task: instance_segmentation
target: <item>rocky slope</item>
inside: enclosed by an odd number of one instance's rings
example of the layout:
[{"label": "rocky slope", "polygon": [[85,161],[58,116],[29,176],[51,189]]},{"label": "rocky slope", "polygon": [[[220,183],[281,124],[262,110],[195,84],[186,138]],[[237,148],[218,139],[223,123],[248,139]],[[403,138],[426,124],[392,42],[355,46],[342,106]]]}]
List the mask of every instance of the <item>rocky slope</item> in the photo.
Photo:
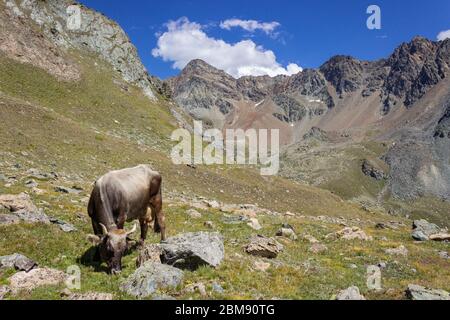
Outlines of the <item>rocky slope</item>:
[{"label": "rocky slope", "polygon": [[[12,58],[22,62],[32,63],[65,80],[77,80],[80,76],[76,66],[66,56],[67,51],[72,49],[83,50],[96,54],[112,65],[115,70],[120,73],[125,81],[140,87],[149,98],[154,99],[155,95],[151,80],[137,53],[136,49],[120,26],[108,18],[73,1],[65,0],[49,0],[45,1],[31,0],[20,1],[16,0],[1,0],[0,21],[0,50]],[[68,28],[68,8],[71,4],[76,6],[80,9],[81,17],[80,28]]]}]

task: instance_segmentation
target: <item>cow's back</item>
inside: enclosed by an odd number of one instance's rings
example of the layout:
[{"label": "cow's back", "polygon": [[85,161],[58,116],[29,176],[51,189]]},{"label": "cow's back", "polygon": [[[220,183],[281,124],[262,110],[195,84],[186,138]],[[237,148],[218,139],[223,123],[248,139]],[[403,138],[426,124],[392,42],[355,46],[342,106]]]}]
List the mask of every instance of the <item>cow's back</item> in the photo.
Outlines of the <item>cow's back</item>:
[{"label": "cow's back", "polygon": [[151,180],[152,171],[150,167],[145,165],[141,165],[136,167],[112,171],[104,175],[97,181],[97,185],[100,191],[103,202],[108,201],[112,212],[119,210],[127,211],[125,212],[132,218],[147,207],[150,195],[149,191]]}]

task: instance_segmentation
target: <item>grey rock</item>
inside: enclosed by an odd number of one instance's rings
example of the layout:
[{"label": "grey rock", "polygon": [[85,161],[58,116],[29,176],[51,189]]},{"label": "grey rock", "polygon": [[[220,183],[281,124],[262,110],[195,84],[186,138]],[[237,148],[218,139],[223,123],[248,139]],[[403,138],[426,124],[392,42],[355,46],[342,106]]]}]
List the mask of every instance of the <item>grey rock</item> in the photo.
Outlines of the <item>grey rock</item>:
[{"label": "grey rock", "polygon": [[402,245],[397,248],[394,248],[386,249],[385,252],[390,255],[396,255],[405,256],[405,258],[408,254],[408,251],[406,247],[403,245]]},{"label": "grey rock", "polygon": [[353,286],[339,292],[336,297],[336,300],[366,300],[365,297],[360,294],[360,291],[358,287],[354,286]]},{"label": "grey rock", "polygon": [[168,238],[166,242],[159,245],[162,250],[161,257],[161,261],[166,264],[172,265],[178,268],[185,269],[194,270],[203,265],[214,267],[217,267],[222,261],[224,257],[224,251],[223,236],[216,232],[211,233],[205,232],[199,232],[195,233],[186,233],[174,237]]},{"label": "grey rock", "polygon": [[319,243],[314,243],[309,249],[309,251],[315,254],[319,254],[327,251],[328,250],[327,246]]},{"label": "grey rock", "polygon": [[38,186],[38,183],[36,181],[32,180],[29,180],[25,182],[25,187],[30,188],[34,188]]},{"label": "grey rock", "polygon": [[1,256],[0,259],[0,269],[3,268],[15,268],[16,270],[29,272],[33,268],[37,267],[37,263],[34,261],[21,254],[15,253],[14,254],[6,256]]},{"label": "grey rock", "polygon": [[441,230],[436,224],[430,223],[427,221],[423,219],[419,220],[415,220],[413,223],[413,228],[412,237],[416,240],[421,241],[425,241],[429,240],[430,236],[437,234],[441,232]]},{"label": "grey rock", "polygon": [[71,188],[62,186],[57,186],[53,189],[57,192],[68,194],[80,194],[83,190],[81,188],[75,187],[75,186]]},{"label": "grey rock", "polygon": [[[38,209],[33,203],[28,194],[22,193],[18,195],[7,195],[9,194],[0,195],[0,208],[4,208],[9,211],[16,216],[21,220],[28,223],[42,223],[49,224],[50,222],[48,216],[43,213],[42,209]],[[11,219],[8,220],[11,221]]]},{"label": "grey rock", "polygon": [[147,261],[131,275],[128,278],[121,286],[121,290],[132,296],[139,298],[144,298],[152,296],[158,289],[175,288],[181,284],[184,276],[183,271],[168,265]]},{"label": "grey rock", "polygon": [[250,240],[249,244],[244,247],[245,252],[251,255],[268,258],[276,258],[279,253],[283,251],[284,247],[273,238],[269,238],[259,235],[257,236],[253,236]]},{"label": "grey rock", "polygon": [[411,300],[450,300],[450,294],[446,291],[426,288],[418,285],[410,284],[407,289],[406,292],[406,297]]},{"label": "grey rock", "polygon": [[35,268],[28,272],[22,271],[17,273],[10,277],[10,287],[13,293],[16,293],[20,291],[31,291],[38,287],[42,286],[57,285],[63,283],[67,279],[67,275],[63,272],[55,269],[45,268]]},{"label": "grey rock", "polygon": [[221,285],[216,282],[215,282],[213,283],[212,284],[212,290],[217,293],[219,294],[223,294],[225,291]]},{"label": "grey rock", "polygon": [[136,266],[138,267],[142,266],[145,262],[150,261],[156,263],[161,263],[161,255],[162,251],[159,245],[157,244],[148,244],[139,250],[138,256],[136,262]]},{"label": "grey rock", "polygon": [[450,256],[448,252],[444,251],[441,251],[438,253],[441,258],[444,259],[450,259]]},{"label": "grey rock", "polygon": [[293,229],[291,228],[284,228],[284,227],[277,231],[276,236],[284,237],[290,239],[294,241],[296,241],[298,238]]},{"label": "grey rock", "polygon": [[51,223],[56,225],[63,231],[68,233],[77,231],[77,228],[75,227],[71,224],[59,219],[55,218],[49,218]]}]

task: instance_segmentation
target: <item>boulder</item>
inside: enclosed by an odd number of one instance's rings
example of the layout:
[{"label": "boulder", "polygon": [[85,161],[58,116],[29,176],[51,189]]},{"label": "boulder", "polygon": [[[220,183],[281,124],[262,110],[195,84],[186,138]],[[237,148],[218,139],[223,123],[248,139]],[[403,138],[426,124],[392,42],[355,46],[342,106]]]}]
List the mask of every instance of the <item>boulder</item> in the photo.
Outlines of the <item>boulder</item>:
[{"label": "boulder", "polygon": [[446,233],[441,233],[437,234],[434,234],[429,237],[430,240],[435,241],[450,241],[450,234]]},{"label": "boulder", "polygon": [[31,291],[36,288],[42,286],[57,285],[65,281],[67,276],[64,272],[55,269],[45,268],[37,268],[31,270],[28,272],[22,271],[15,274],[9,278],[11,291],[14,293],[16,293],[23,290],[27,291]]},{"label": "boulder", "polygon": [[166,264],[172,265],[178,268],[185,269],[194,270],[203,265],[214,267],[217,267],[222,261],[224,257],[224,251],[223,236],[216,232],[199,232],[195,233],[187,233],[169,238],[163,243],[159,245],[162,250],[161,257],[161,261]]},{"label": "boulder", "polygon": [[386,249],[385,252],[390,255],[396,255],[405,256],[405,258],[408,254],[408,251],[406,247],[403,245],[402,245],[397,248]]},{"label": "boulder", "polygon": [[139,298],[145,298],[151,296],[160,289],[175,288],[182,283],[184,274],[182,270],[168,265],[147,261],[132,274],[128,278],[121,286],[121,290],[132,296]]},{"label": "boulder", "polygon": [[450,300],[450,296],[449,292],[442,290],[431,289],[423,287],[418,285],[410,284],[407,289],[406,292],[406,297],[411,300]]},{"label": "boulder", "polygon": [[324,245],[319,243],[314,243],[309,249],[309,251],[315,254],[319,254],[327,251],[328,250],[327,246]]},{"label": "boulder", "polygon": [[[0,208],[4,208],[8,210],[22,221],[30,223],[42,223],[49,224],[50,222],[48,216],[44,214],[42,210],[37,208],[33,203],[28,194],[22,193],[18,195],[14,195],[8,194],[0,195]],[[15,220],[13,219],[7,219],[4,218],[1,220],[10,222]]]},{"label": "boulder", "polygon": [[271,264],[270,263],[259,260],[256,260],[253,264],[253,268],[254,270],[264,272],[268,270],[271,266]]},{"label": "boulder", "polygon": [[429,240],[430,236],[441,233],[441,229],[435,224],[431,223],[423,219],[420,220],[415,220],[413,223],[413,227],[412,236],[415,240],[420,241],[425,241]]},{"label": "boulder", "polygon": [[246,245],[244,249],[246,253],[256,256],[267,258],[272,258],[272,259],[277,257],[279,253],[283,251],[284,247],[273,238],[269,238],[259,235],[257,236],[253,236],[250,240],[249,244]]},{"label": "boulder", "polygon": [[360,294],[360,291],[358,287],[354,286],[353,286],[339,292],[336,297],[336,300],[366,300],[364,296]]},{"label": "boulder", "polygon": [[28,272],[32,269],[37,266],[37,263],[23,255],[17,253],[13,253],[15,254],[0,257],[0,269],[3,268],[15,268],[16,270]]},{"label": "boulder", "polygon": [[282,227],[281,229],[277,231],[276,236],[284,237],[290,239],[294,241],[296,241],[298,238],[293,229],[291,228],[286,228]]},{"label": "boulder", "polygon": [[252,228],[252,229],[257,231],[262,229],[262,227],[259,222],[256,218],[250,218],[247,223],[248,226]]},{"label": "boulder", "polygon": [[371,241],[372,237],[367,235],[365,232],[358,227],[345,227],[345,228],[333,234],[328,235],[327,238],[334,238],[348,240],[356,240]]},{"label": "boulder", "polygon": [[319,241],[314,237],[308,234],[307,234],[303,236],[303,239],[307,241],[312,244],[319,243]]},{"label": "boulder", "polygon": [[202,217],[202,214],[196,210],[194,209],[190,209],[186,212],[189,217],[194,219],[198,219]]},{"label": "boulder", "polygon": [[373,178],[377,180],[383,180],[386,176],[384,171],[383,170],[375,161],[366,159],[365,161],[364,159],[362,166],[362,170],[365,175]]},{"label": "boulder", "polygon": [[136,260],[136,267],[138,267],[142,266],[145,262],[149,261],[157,263],[161,263],[161,258],[160,258],[162,251],[158,244],[148,244],[139,250],[138,256]]}]

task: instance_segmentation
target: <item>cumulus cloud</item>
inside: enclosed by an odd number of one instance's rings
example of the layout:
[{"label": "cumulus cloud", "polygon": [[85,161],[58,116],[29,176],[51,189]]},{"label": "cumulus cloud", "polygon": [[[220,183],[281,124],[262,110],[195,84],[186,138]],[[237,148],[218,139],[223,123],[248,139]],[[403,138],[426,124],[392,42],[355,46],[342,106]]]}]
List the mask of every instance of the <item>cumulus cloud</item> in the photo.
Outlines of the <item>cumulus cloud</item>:
[{"label": "cumulus cloud", "polygon": [[437,39],[440,41],[442,41],[446,39],[450,38],[450,30],[445,30],[447,31],[442,31],[438,34]]},{"label": "cumulus cloud", "polygon": [[303,71],[301,67],[293,63],[289,64],[286,68],[276,61],[276,57],[273,51],[267,50],[250,40],[244,40],[233,44],[225,42],[224,40],[212,38],[207,35],[200,24],[188,20],[188,18],[184,17],[174,21],[169,21],[166,25],[167,30],[161,34],[158,35],[157,48],[152,50],[152,56],[161,58],[165,61],[169,61],[173,62],[173,68],[182,69],[193,59],[202,59],[213,66],[226,72],[236,78],[251,75],[255,76],[266,75],[272,76],[283,75],[291,75]]},{"label": "cumulus cloud", "polygon": [[222,29],[231,30],[232,28],[239,27],[249,32],[254,32],[260,30],[269,35],[273,34],[273,33],[281,24],[275,21],[271,22],[261,22],[254,20],[229,19],[221,22],[220,26]]}]

